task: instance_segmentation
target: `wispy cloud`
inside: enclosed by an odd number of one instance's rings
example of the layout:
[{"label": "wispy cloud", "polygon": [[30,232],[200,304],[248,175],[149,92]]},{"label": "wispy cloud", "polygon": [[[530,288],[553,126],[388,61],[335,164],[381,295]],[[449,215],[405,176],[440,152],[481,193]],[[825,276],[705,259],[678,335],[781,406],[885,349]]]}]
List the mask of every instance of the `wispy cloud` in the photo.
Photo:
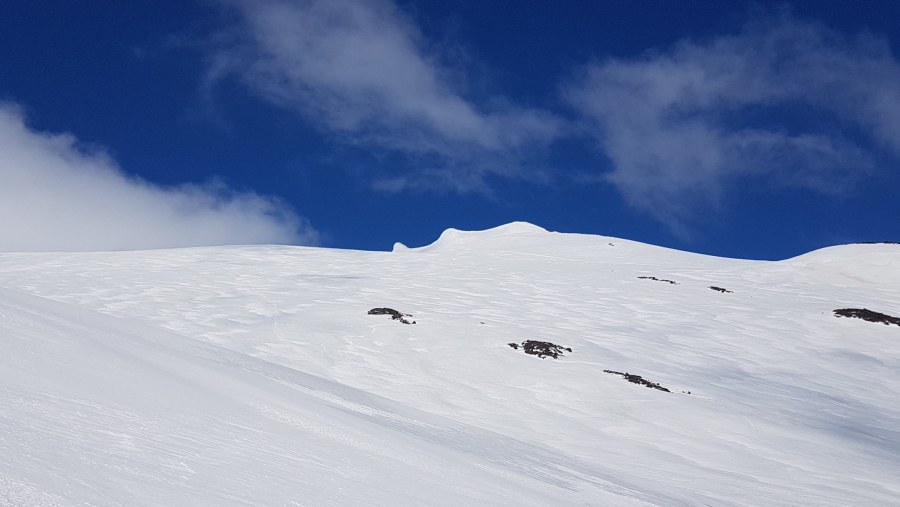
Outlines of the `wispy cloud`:
[{"label": "wispy cloud", "polygon": [[782,11],[747,24],[740,33],[702,41],[685,41],[665,50],[652,52],[635,59],[609,59],[586,66],[580,76],[563,89],[568,102],[576,109],[614,166],[607,177],[634,206],[682,231],[701,211],[717,207],[726,196],[729,187],[746,177],[837,194],[858,176],[871,170],[878,152],[900,156],[900,67],[886,42],[868,34],[848,38],[818,24],[801,21]]},{"label": "wispy cloud", "polygon": [[163,188],[125,175],[110,157],[99,151],[84,149],[72,135],[37,132],[28,127],[19,108],[11,104],[0,104],[0,247],[0,251],[74,251],[140,249],[207,245],[268,243],[305,244],[317,242],[317,232],[279,202],[250,193],[236,193],[221,185],[187,185],[174,188]]},{"label": "wispy cloud", "polygon": [[417,160],[422,170],[380,182],[380,188],[397,190],[411,186],[431,185],[458,190],[478,188],[486,174],[526,177],[523,161],[535,148],[553,140],[560,131],[560,120],[547,112],[515,106],[493,97],[478,101],[466,97],[464,72],[441,63],[440,53],[424,39],[414,22],[389,0],[228,0],[221,2],[240,17],[238,27],[213,51],[208,82],[215,83],[227,77],[236,77],[265,100],[296,111],[322,129],[371,148],[389,150]]}]

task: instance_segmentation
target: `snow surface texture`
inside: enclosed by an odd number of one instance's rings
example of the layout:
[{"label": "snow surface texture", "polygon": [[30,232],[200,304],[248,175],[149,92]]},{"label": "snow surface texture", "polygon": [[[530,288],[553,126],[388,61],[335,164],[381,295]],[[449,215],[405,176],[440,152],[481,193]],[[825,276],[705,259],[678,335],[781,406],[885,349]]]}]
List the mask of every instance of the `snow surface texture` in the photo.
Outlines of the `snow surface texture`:
[{"label": "snow surface texture", "polygon": [[[900,327],[834,317],[834,308],[865,308],[900,316],[900,246],[852,245],[830,248],[781,262],[742,261],[695,255],[607,237],[551,233],[525,223],[479,232],[446,231],[433,245],[384,253],[293,247],[226,247],[136,252],[0,254],[0,505],[900,505]],[[527,340],[549,341],[573,349],[558,359],[532,357],[507,345]],[[377,306],[413,314],[416,326],[366,313]],[[604,369],[637,375],[670,389],[669,393],[628,382]]]}]

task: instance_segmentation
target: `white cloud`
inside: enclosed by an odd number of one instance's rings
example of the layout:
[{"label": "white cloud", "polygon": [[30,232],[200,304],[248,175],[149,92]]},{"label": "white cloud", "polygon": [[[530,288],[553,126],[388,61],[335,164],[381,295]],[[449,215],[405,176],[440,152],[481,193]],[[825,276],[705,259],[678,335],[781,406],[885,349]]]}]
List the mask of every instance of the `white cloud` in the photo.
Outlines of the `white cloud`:
[{"label": "white cloud", "polygon": [[[696,217],[699,211],[720,205],[730,186],[748,177],[838,194],[854,178],[873,169],[877,151],[900,156],[900,67],[885,42],[869,35],[848,38],[817,24],[797,20],[788,14],[782,13],[748,24],[740,33],[699,42],[684,41],[667,50],[649,53],[637,59],[611,59],[586,66],[581,77],[564,89],[567,100],[577,109],[615,167],[607,177],[633,205],[680,229]],[[791,119],[789,114],[812,114],[830,123],[818,125],[807,120],[790,127],[772,127],[778,120]]]},{"label": "white cloud", "polygon": [[522,162],[529,153],[553,140],[559,133],[561,121],[547,113],[492,101],[495,107],[481,107],[464,96],[463,74],[442,64],[435,49],[429,46],[412,20],[388,0],[234,0],[222,2],[237,11],[241,21],[229,43],[220,45],[212,57],[209,81],[213,84],[226,77],[235,76],[266,100],[297,112],[322,129],[341,135],[350,142],[395,151],[421,160],[424,170],[383,182],[382,188],[401,188],[430,184],[462,190],[479,186],[485,173],[525,177]]},{"label": "white cloud", "polygon": [[0,104],[0,247],[0,251],[75,251],[141,249],[209,245],[270,243],[303,244],[316,242],[317,234],[309,225],[277,201],[249,193],[235,193],[220,185],[189,185],[165,189],[125,175],[105,153],[83,149],[72,135],[35,132],[26,125],[18,108],[10,104]]}]

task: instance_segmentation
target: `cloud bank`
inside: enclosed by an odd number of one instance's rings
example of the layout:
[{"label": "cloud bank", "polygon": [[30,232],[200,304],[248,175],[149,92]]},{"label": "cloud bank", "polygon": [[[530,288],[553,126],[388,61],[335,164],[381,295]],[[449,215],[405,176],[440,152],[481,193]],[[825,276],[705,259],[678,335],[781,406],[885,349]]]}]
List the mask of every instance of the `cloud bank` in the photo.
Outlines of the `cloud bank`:
[{"label": "cloud bank", "polygon": [[606,177],[632,205],[682,231],[701,211],[720,206],[730,186],[749,178],[836,194],[875,167],[874,156],[881,152],[900,157],[900,67],[886,42],[869,35],[846,37],[817,24],[800,21],[785,12],[749,23],[740,33],[699,42],[684,41],[667,50],[648,53],[637,59],[609,59],[586,66],[578,79],[564,87],[564,94],[614,166]]},{"label": "cloud bank", "polygon": [[209,82],[213,84],[227,77],[236,77],[258,95],[271,103],[299,112],[313,124],[350,142],[392,151],[417,160],[418,172],[378,183],[381,189],[399,190],[411,186],[432,185],[463,191],[481,187],[486,174],[498,174],[509,177],[526,177],[523,162],[536,147],[544,146],[559,135],[562,123],[551,114],[491,98],[489,108],[464,96],[465,74],[442,63],[437,50],[428,44],[412,20],[388,0],[302,0],[233,0],[221,2],[241,20],[224,43],[219,45],[211,57]]},{"label": "cloud bank", "polygon": [[85,251],[143,249],[234,244],[308,244],[317,242],[316,231],[279,202],[249,193],[235,193],[220,185],[187,185],[175,188],[164,188],[124,175],[114,162],[104,153],[83,149],[71,135],[36,132],[27,126],[19,109],[12,104],[0,104],[0,247],[0,251]]}]

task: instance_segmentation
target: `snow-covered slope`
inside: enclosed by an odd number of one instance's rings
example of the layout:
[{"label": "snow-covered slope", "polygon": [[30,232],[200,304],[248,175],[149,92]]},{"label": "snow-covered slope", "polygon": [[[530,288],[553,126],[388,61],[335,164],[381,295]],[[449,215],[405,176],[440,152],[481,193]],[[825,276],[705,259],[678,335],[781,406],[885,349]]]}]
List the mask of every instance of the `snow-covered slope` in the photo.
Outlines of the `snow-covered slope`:
[{"label": "snow-covered slope", "polygon": [[[0,505],[900,505],[900,327],[833,316],[834,308],[865,308],[900,316],[900,245],[850,245],[826,249],[781,262],[740,261],[685,253],[613,238],[554,233],[520,222],[482,232],[447,231],[431,246],[384,253],[289,247],[236,247],[137,252],[0,255]],[[558,359],[540,359],[509,347],[527,340],[551,341],[573,350]],[[649,390],[603,370],[635,373],[672,391]],[[367,311],[386,306],[411,314],[412,326]]]}]

